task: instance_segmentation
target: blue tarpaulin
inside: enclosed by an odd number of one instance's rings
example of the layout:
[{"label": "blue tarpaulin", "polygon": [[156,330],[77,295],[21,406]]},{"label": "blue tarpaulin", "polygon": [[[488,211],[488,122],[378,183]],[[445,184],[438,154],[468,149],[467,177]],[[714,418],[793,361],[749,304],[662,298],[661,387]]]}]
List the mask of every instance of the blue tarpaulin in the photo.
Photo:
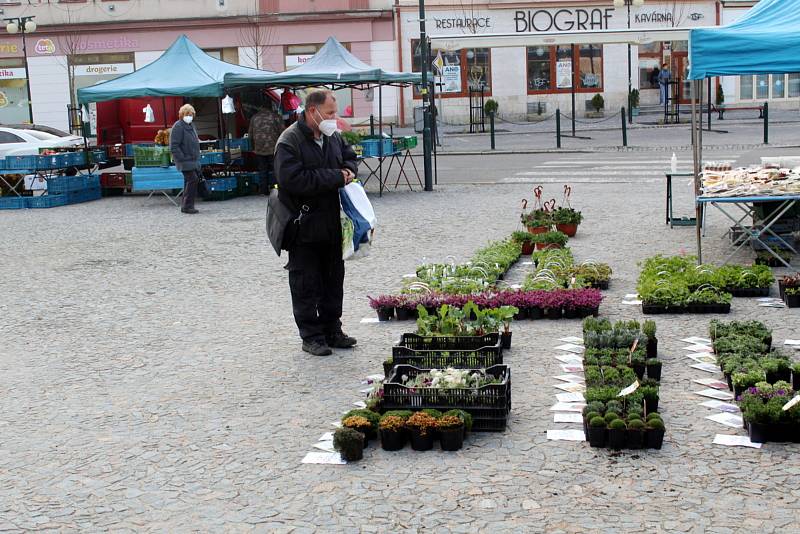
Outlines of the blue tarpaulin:
[{"label": "blue tarpaulin", "polygon": [[78,99],[80,103],[109,101],[124,98],[180,96],[187,97],[221,97],[225,95],[224,78],[226,74],[267,75],[271,72],[236,65],[219,60],[207,54],[184,35],[181,35],[157,60],[130,74],[78,90]]},{"label": "blue tarpaulin", "polygon": [[701,28],[691,30],[689,40],[690,79],[697,80],[713,76],[793,73],[800,72],[800,0],[761,0],[739,20],[729,25],[716,28]]}]

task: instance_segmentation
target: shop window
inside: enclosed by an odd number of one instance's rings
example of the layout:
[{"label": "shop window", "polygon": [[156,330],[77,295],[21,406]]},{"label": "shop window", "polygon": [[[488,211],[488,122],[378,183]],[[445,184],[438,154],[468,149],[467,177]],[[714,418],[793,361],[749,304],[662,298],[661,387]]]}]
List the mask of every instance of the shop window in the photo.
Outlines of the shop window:
[{"label": "shop window", "polygon": [[528,76],[528,90],[540,92],[552,89],[551,78],[551,66],[550,51],[549,47],[540,46],[538,47],[527,47],[527,54]]},{"label": "shop window", "polygon": [[740,100],[753,100],[753,76],[740,76],[740,84],[739,96]]},{"label": "shop window", "polygon": [[[487,95],[491,96],[491,50],[487,48],[477,48],[452,51],[442,51],[443,66],[443,72],[435,77],[436,86],[435,91],[446,97],[465,97],[469,95],[469,90],[483,87]],[[419,40],[413,39],[411,43],[412,51],[412,72],[422,72],[422,52]],[[420,98],[419,87],[414,87],[414,98]],[[436,57],[436,53],[431,51],[431,62]]]},{"label": "shop window", "polygon": [[28,95],[25,75],[24,62],[22,58],[1,58],[0,63],[0,108],[0,123],[7,124],[26,123],[30,121],[28,106]]},{"label": "shop window", "polygon": [[[596,44],[583,44],[574,47],[567,45],[563,45],[547,47],[541,46],[527,48],[527,66],[528,92],[532,94],[554,92],[569,92],[574,86],[578,92],[593,92],[602,91],[603,87],[602,72],[602,45]],[[574,79],[571,77],[574,65]]]},{"label": "shop window", "polygon": [[664,42],[652,42],[654,43],[643,44],[638,46],[639,66],[639,89],[658,89],[659,85],[657,79],[663,59],[664,47]]},{"label": "shop window", "polygon": [[781,75],[775,74],[771,75],[772,83],[772,98],[777,99],[781,99],[785,98],[786,94],[785,76],[781,74]]},{"label": "shop window", "polygon": [[795,98],[800,97],[800,73],[794,73],[788,75],[788,98]]},{"label": "shop window", "polygon": [[757,75],[756,78],[756,99],[768,99],[770,86],[769,75]]}]

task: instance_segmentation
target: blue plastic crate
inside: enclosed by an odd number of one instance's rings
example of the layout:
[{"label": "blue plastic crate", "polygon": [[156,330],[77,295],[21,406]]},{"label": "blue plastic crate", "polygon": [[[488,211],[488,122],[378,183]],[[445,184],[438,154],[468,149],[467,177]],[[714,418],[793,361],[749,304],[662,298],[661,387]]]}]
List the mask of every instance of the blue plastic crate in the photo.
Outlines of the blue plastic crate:
[{"label": "blue plastic crate", "polygon": [[206,180],[206,186],[209,191],[237,191],[238,182],[236,176],[220,178],[215,178]]},{"label": "blue plastic crate", "polygon": [[84,176],[76,175],[78,176],[60,176],[47,179],[47,189],[49,194],[56,194],[83,189],[87,188],[87,182]]},{"label": "blue plastic crate", "polygon": [[83,175],[85,184],[84,187],[88,189],[101,188],[100,175],[98,174],[86,174],[88,175]]},{"label": "blue plastic crate", "polygon": [[59,169],[67,166],[68,156],[66,153],[57,153],[59,154],[39,155],[37,158],[35,169]]},{"label": "blue plastic crate", "polygon": [[68,193],[62,194],[49,194],[41,196],[26,197],[26,207],[31,209],[50,208],[68,204]]},{"label": "blue plastic crate", "polygon": [[19,169],[21,170],[36,169],[39,156],[37,155],[12,155],[10,156],[6,156],[6,169],[16,170]]},{"label": "blue plastic crate", "polygon": [[134,146],[147,147],[151,147],[156,146],[154,142],[152,143],[129,143],[125,145],[125,157],[134,157]]},{"label": "blue plastic crate", "polygon": [[27,208],[26,197],[10,196],[5,197],[0,197],[0,210],[18,209],[22,209]]},{"label": "blue plastic crate", "polygon": [[98,186],[97,188],[84,189],[82,190],[66,193],[66,204],[72,204],[90,201],[99,199],[102,197],[101,190]]},{"label": "blue plastic crate", "polygon": [[184,181],[183,174],[175,168],[174,165],[169,167],[133,167],[132,172],[132,191],[139,191],[166,190],[177,189],[182,189],[184,185]]},{"label": "blue plastic crate", "polygon": [[108,159],[107,153],[105,149],[92,149],[89,154],[90,162],[95,163],[106,162]]},{"label": "blue plastic crate", "polygon": [[380,156],[380,148],[382,142],[383,148],[383,156],[391,155],[394,152],[392,139],[363,139],[360,144],[363,148],[363,156],[368,157],[375,157]]},{"label": "blue plastic crate", "polygon": [[66,153],[67,165],[82,166],[87,164],[87,157],[86,152],[82,151],[76,152],[70,152]]},{"label": "blue plastic crate", "polygon": [[224,164],[224,154],[221,150],[217,152],[201,152],[201,164],[203,165],[220,164],[218,165]]},{"label": "blue plastic crate", "polygon": [[240,149],[243,151],[248,151],[252,150],[250,140],[249,138],[240,138],[236,139],[229,139],[223,140],[230,149]]}]

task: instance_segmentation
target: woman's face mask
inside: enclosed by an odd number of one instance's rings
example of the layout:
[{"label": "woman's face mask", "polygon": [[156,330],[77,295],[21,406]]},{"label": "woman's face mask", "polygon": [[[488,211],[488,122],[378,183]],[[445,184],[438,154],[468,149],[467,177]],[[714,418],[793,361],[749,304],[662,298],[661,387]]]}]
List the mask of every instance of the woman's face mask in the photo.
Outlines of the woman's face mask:
[{"label": "woman's face mask", "polygon": [[191,124],[193,120],[193,116],[191,115],[186,115],[183,117],[183,121],[187,124]]}]

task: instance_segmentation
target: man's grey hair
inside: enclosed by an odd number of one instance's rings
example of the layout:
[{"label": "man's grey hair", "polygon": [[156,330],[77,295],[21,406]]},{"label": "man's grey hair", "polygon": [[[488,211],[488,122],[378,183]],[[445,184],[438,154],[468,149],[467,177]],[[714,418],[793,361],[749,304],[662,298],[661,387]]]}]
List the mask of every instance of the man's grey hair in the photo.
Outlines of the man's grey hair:
[{"label": "man's grey hair", "polygon": [[305,108],[307,109],[310,107],[318,107],[324,104],[327,100],[330,97],[335,99],[331,90],[319,90],[311,92],[307,96],[305,102]]}]

